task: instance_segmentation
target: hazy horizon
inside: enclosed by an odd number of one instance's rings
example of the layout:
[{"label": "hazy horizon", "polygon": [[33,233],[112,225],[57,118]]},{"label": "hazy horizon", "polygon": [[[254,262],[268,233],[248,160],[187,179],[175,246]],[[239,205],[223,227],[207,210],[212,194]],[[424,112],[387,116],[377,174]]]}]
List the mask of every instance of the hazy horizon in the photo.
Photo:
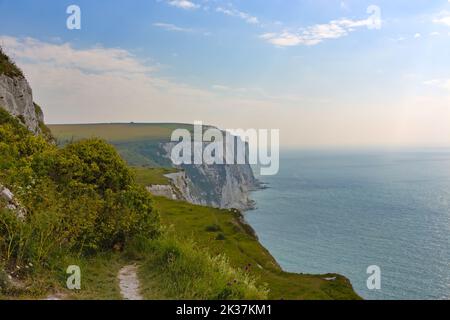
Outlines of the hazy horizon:
[{"label": "hazy horizon", "polygon": [[389,1],[300,1],[294,2],[285,0],[269,3],[252,0],[244,1],[200,0],[110,1],[106,4],[83,0],[77,1],[82,13],[82,30],[66,29],[67,4],[46,0],[38,2],[29,0],[0,1],[0,44],[23,70],[31,84],[36,102],[42,106],[48,123],[191,123],[197,120],[222,128],[253,128],[280,129],[281,145],[286,148],[337,147],[450,147],[450,44],[450,0]]}]

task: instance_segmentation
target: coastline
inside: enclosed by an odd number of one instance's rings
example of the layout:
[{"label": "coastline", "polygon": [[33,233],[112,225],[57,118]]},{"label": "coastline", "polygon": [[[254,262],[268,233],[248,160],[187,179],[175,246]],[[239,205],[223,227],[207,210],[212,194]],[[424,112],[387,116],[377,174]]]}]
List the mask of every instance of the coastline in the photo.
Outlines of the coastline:
[{"label": "coastline", "polygon": [[[246,214],[253,211],[259,209],[257,205],[259,203],[251,198],[254,204],[253,208],[248,210],[244,210],[241,212],[239,212],[239,219],[242,224],[246,226],[249,231],[255,238],[258,242],[271,256],[276,263],[279,268],[284,272],[290,274],[305,275],[309,275],[302,272],[292,272],[285,270],[275,257],[271,251],[262,243],[254,226],[246,218]],[[358,299],[365,300],[357,293],[348,277],[344,275],[335,273],[330,273],[322,274],[316,273],[318,274],[308,274],[311,276],[323,277],[324,280],[329,281],[334,281],[338,278],[345,279],[345,280],[358,298]],[[258,176],[256,180],[261,187],[255,190],[251,191],[251,195],[257,192],[263,192],[268,189],[271,189],[270,184],[266,182],[262,182]]]}]

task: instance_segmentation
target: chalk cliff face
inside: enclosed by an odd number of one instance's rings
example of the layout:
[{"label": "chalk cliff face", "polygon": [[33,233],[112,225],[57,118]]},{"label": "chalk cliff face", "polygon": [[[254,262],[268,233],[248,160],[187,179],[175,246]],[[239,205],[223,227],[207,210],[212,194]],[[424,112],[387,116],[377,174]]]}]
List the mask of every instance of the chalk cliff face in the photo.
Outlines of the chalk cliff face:
[{"label": "chalk cliff face", "polygon": [[41,132],[40,123],[43,123],[43,115],[40,109],[33,101],[32,91],[26,79],[22,76],[16,76],[12,77],[4,74],[0,74],[0,107],[4,108],[11,114],[15,116],[33,133],[38,134]]},{"label": "chalk cliff face", "polygon": [[[182,170],[180,173],[170,174],[166,176],[171,179],[173,185],[184,200],[195,204],[206,205],[221,208],[245,210],[253,209],[255,204],[250,197],[250,192],[260,188],[260,183],[254,176],[251,166],[247,164],[226,164],[222,165],[218,164],[208,165],[204,164],[202,165],[182,165],[177,167]],[[170,158],[171,151],[175,144],[173,143],[164,143],[161,148],[165,151],[164,156]]]}]

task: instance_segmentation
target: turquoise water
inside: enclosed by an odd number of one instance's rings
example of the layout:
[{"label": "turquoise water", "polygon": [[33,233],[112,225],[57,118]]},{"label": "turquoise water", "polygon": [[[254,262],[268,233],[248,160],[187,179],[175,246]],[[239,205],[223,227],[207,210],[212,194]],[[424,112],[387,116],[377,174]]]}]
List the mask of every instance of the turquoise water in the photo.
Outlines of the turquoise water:
[{"label": "turquoise water", "polygon": [[[450,151],[420,151],[386,152],[285,152],[282,156],[279,175],[270,177],[259,177],[262,181],[268,183],[271,188],[253,193],[258,206],[257,210],[247,212],[246,219],[255,229],[263,245],[267,247],[284,269],[292,272],[315,273],[337,272],[348,277],[359,294],[366,299],[450,299]],[[368,290],[366,284],[367,277],[366,270],[371,264],[381,267],[381,290]]]}]

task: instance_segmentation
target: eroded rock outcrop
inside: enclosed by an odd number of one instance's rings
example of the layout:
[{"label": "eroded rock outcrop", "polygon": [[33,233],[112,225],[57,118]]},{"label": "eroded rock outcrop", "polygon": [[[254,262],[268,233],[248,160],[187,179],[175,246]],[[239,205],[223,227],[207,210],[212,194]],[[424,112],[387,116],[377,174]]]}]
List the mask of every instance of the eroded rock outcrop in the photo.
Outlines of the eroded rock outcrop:
[{"label": "eroded rock outcrop", "polygon": [[[26,211],[20,204],[12,192],[7,188],[0,184],[0,201],[3,202],[5,208],[6,208],[15,212],[17,216],[20,220],[24,220],[26,216]],[[0,202],[0,206],[2,205]]]},{"label": "eroded rock outcrop", "polygon": [[39,134],[41,132],[40,123],[43,123],[43,116],[42,112],[38,106],[34,104],[33,99],[32,91],[26,79],[22,76],[11,77],[0,73],[0,106],[10,113],[12,115],[18,118],[29,130],[35,134]]},{"label": "eroded rock outcrop", "polygon": [[3,51],[0,46],[0,108],[4,109],[14,116],[18,118],[22,124],[35,134],[40,134],[44,123],[43,114],[39,106],[34,103],[32,90],[23,73]]},{"label": "eroded rock outcrop", "polygon": [[[204,164],[200,165],[186,165],[176,166],[181,172],[165,175],[170,179],[172,184],[180,195],[182,199],[194,204],[205,205],[220,208],[230,209],[249,210],[254,208],[255,203],[250,196],[251,191],[258,190],[261,186],[260,182],[254,176],[252,168],[249,164],[217,164],[209,165]],[[173,143],[162,143],[163,157],[170,158],[171,151],[175,144]]]}]

